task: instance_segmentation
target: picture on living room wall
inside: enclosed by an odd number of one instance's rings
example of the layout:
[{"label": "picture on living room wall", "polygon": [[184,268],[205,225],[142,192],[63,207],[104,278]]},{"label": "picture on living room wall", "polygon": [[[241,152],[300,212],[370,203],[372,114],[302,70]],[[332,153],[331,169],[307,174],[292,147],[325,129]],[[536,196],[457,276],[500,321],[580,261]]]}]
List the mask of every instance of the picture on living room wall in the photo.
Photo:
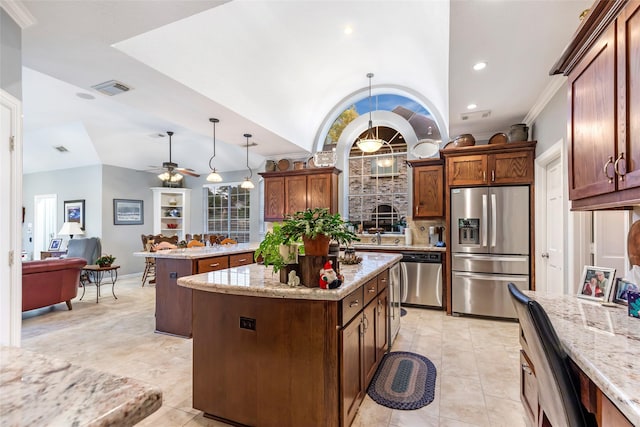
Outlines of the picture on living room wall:
[{"label": "picture on living room wall", "polygon": [[610,291],[615,275],[615,269],[595,266],[585,266],[583,272],[582,279],[579,286],[577,297],[603,302],[608,300]]},{"label": "picture on living room wall", "polygon": [[54,238],[52,239],[51,239],[48,251],[59,251],[61,248],[63,239],[61,238]]},{"label": "picture on living room wall", "polygon": [[114,225],[138,225],[143,224],[143,200],[113,199],[114,217]]},{"label": "picture on living room wall", "polygon": [[73,200],[69,201],[64,201],[64,222],[75,222],[79,223],[82,230],[85,230],[85,200]]}]

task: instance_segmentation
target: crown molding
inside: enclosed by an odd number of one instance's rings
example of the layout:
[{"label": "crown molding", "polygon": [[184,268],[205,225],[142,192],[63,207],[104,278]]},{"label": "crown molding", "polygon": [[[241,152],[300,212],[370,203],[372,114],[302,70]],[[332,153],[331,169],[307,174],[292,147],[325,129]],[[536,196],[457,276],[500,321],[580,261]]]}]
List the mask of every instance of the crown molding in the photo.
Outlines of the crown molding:
[{"label": "crown molding", "polygon": [[532,107],[523,120],[529,127],[536,119],[557,92],[564,84],[567,80],[567,76],[557,75],[551,76],[551,80],[544,89]]},{"label": "crown molding", "polygon": [[23,30],[37,23],[36,19],[21,0],[0,0],[0,7],[5,10],[8,14]]}]

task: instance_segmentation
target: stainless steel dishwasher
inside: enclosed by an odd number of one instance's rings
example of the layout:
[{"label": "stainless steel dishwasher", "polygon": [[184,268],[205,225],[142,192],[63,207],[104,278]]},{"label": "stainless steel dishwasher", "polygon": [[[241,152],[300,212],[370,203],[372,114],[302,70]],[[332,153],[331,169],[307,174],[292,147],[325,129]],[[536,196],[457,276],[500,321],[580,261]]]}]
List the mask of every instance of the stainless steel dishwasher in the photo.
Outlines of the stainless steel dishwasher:
[{"label": "stainless steel dishwasher", "polygon": [[418,253],[403,253],[403,257],[401,263],[401,301],[402,305],[413,306],[421,306],[443,308],[442,252],[420,252]]}]

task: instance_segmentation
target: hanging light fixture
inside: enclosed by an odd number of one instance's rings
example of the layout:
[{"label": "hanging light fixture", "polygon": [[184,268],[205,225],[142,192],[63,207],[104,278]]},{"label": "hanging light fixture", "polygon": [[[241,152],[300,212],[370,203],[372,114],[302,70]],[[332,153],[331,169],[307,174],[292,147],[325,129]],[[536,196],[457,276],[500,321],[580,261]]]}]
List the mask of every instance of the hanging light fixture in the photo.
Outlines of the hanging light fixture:
[{"label": "hanging light fixture", "polygon": [[158,175],[158,178],[163,181],[173,183],[178,182],[183,179],[183,175],[173,170],[177,167],[177,164],[172,162],[171,153],[171,140],[174,133],[173,131],[167,131],[167,135],[169,136],[169,162],[164,162],[162,166],[167,168],[168,170]]},{"label": "hanging light fixture", "polygon": [[372,121],[372,106],[371,83],[371,78],[375,75],[372,73],[368,73],[367,76],[369,79],[369,118],[368,129],[364,137],[364,138],[359,139],[356,143],[359,149],[364,152],[368,153],[372,153],[378,151],[381,147],[384,142],[383,140],[379,139],[373,130]]},{"label": "hanging light fixture", "polygon": [[244,134],[244,137],[247,139],[246,144],[246,164],[247,168],[250,172],[248,177],[245,177],[245,180],[241,183],[241,188],[246,189],[253,189],[254,185],[252,181],[251,180],[252,175],[252,171],[250,167],[249,166],[248,158],[249,148],[249,138],[253,136],[250,134]]},{"label": "hanging light fixture", "polygon": [[206,180],[210,182],[222,182],[223,180],[221,176],[217,173],[216,169],[212,166],[212,162],[216,155],[216,131],[215,133],[216,124],[220,120],[216,118],[210,118],[209,120],[213,125],[213,154],[209,161],[209,166],[212,172],[207,176]]}]

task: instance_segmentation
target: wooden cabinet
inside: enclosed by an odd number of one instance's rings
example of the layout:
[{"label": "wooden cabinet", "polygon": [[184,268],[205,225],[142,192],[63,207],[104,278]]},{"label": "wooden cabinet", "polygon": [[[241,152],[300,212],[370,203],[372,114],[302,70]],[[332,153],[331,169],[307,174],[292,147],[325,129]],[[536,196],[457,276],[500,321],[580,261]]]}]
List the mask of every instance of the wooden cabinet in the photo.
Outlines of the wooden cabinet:
[{"label": "wooden cabinet", "polygon": [[439,159],[432,159],[428,160],[412,160],[408,162],[413,168],[413,219],[440,217],[444,217],[444,162]]},{"label": "wooden cabinet", "polygon": [[327,207],[332,214],[338,211],[338,176],[341,171],[334,168],[313,168],[281,172],[265,172],[260,174],[264,179],[264,217],[265,221],[282,221],[286,213],[291,214],[308,208]]},{"label": "wooden cabinet", "polygon": [[534,369],[532,364],[526,355],[524,351],[521,350],[520,355],[520,398],[526,414],[530,421],[529,425],[538,426],[538,397],[537,382],[535,376]]},{"label": "wooden cabinet", "polygon": [[561,57],[552,69],[552,73],[563,73],[568,76],[569,92],[569,110],[568,133],[569,195],[574,209],[591,210],[631,206],[640,203],[640,1],[612,2],[598,0]]},{"label": "wooden cabinet", "polygon": [[464,147],[443,151],[446,163],[447,186],[505,185],[512,184],[533,184],[534,170],[535,141],[494,145],[487,145]]},{"label": "wooden cabinet", "polygon": [[190,208],[190,197],[191,189],[181,188],[172,188],[158,187],[151,189],[153,193],[153,218],[154,216],[153,231],[154,234],[162,234],[166,236],[172,236],[177,235],[179,240],[185,240],[185,233],[189,233]]},{"label": "wooden cabinet", "polygon": [[[340,362],[340,387],[342,411],[342,426],[349,426],[353,420],[359,406],[388,346],[388,289],[389,271],[385,270],[376,277],[370,280],[342,300],[342,307],[343,321],[349,322],[340,332],[341,349]],[[360,303],[364,299],[366,304],[363,310]]]}]

